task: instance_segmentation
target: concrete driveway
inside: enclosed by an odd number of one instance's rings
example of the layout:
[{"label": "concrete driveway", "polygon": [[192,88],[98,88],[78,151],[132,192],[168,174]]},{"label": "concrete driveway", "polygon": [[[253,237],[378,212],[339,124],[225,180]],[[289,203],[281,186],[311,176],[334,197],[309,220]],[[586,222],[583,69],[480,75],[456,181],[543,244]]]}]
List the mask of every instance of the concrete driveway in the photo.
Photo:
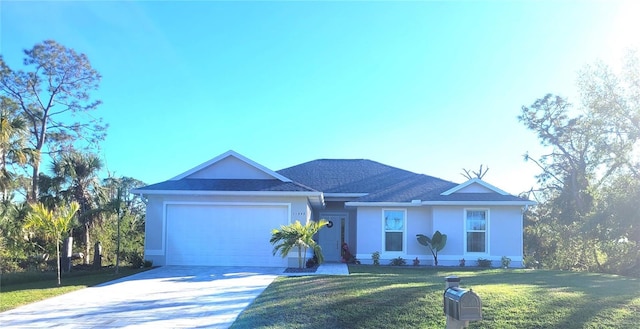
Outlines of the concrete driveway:
[{"label": "concrete driveway", "polygon": [[228,328],[243,309],[247,307],[277,276],[282,274],[284,268],[202,267],[187,267],[165,266],[97,286],[77,291],[0,313],[0,327],[5,328],[207,328]]}]

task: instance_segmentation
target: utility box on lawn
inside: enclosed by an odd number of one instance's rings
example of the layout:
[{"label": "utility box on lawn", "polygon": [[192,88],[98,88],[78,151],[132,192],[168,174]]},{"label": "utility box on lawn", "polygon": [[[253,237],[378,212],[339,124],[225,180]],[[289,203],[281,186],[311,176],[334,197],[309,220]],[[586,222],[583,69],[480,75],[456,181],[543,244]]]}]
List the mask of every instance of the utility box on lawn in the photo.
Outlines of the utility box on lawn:
[{"label": "utility box on lawn", "polygon": [[446,288],[443,294],[443,306],[445,315],[447,315],[447,328],[463,328],[467,327],[469,321],[477,321],[482,320],[482,303],[480,297],[471,290],[463,289],[459,287],[460,278],[453,276],[446,277]]}]

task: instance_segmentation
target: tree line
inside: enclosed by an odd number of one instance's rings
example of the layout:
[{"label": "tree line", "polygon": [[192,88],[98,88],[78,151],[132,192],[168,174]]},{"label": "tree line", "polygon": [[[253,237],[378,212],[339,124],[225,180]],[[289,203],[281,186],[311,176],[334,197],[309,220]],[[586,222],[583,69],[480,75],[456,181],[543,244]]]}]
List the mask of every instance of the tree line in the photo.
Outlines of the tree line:
[{"label": "tree line", "polygon": [[640,164],[640,65],[636,51],[628,51],[622,62],[622,69],[617,71],[603,62],[585,66],[578,74],[577,83],[580,98],[578,104],[571,103],[566,97],[550,94],[536,100],[531,106],[523,106],[518,120],[534,133],[548,152],[535,156],[526,153],[525,159],[537,165],[541,172],[537,177],[539,189],[531,191],[540,204],[525,215],[525,261],[531,266],[541,266],[555,269],[606,272],[627,275],[640,276]]},{"label": "tree line", "polygon": [[[43,218],[53,219],[52,214],[65,213],[70,220],[62,235],[72,237],[74,251],[83,264],[89,264],[95,242],[101,241],[107,265],[115,260],[116,228],[119,220],[121,229],[121,258],[130,264],[139,265],[142,261],[145,209],[143,200],[128,193],[129,189],[145,184],[131,177],[114,177],[100,178],[103,169],[103,162],[98,155],[100,142],[104,140],[108,126],[94,114],[101,102],[93,98],[91,93],[98,89],[101,76],[91,65],[87,56],[51,40],[46,40],[24,51],[23,69],[11,68],[0,54],[0,267],[3,272],[51,267],[57,245],[46,231],[47,223]],[[68,215],[77,204],[77,209]]]}]

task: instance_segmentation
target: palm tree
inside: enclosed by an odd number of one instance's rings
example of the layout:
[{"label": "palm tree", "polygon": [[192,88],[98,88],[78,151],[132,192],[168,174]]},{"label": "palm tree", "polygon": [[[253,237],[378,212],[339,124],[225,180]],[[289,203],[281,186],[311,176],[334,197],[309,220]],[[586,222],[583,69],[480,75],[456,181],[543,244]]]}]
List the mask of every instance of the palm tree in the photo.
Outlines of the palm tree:
[{"label": "palm tree", "polygon": [[53,239],[56,245],[57,267],[57,275],[58,285],[61,285],[60,260],[60,243],[62,243],[64,233],[70,231],[72,220],[79,208],[78,202],[71,202],[68,207],[60,208],[54,210],[50,210],[41,203],[34,204],[31,211],[27,216],[25,223],[25,229],[33,229],[41,233],[46,238]]},{"label": "palm tree", "polygon": [[269,242],[274,245],[273,256],[279,251],[282,257],[286,258],[289,253],[293,248],[297,247],[299,268],[303,268],[303,265],[306,259],[306,255],[307,249],[311,248],[317,257],[318,263],[322,263],[324,260],[321,248],[313,238],[329,221],[322,219],[318,221],[307,221],[304,226],[298,221],[288,225],[282,225],[280,229],[276,229],[272,230],[272,236]]},{"label": "palm tree", "polygon": [[78,202],[79,206],[78,217],[83,226],[83,230],[85,249],[85,253],[84,264],[88,264],[91,244],[90,237],[91,226],[102,218],[101,211],[97,209],[96,198],[99,193],[100,187],[100,182],[98,178],[98,174],[102,167],[102,162],[95,154],[73,151],[63,155],[53,162],[52,170],[57,177],[63,179],[67,185],[67,189],[62,192],[66,199]]}]

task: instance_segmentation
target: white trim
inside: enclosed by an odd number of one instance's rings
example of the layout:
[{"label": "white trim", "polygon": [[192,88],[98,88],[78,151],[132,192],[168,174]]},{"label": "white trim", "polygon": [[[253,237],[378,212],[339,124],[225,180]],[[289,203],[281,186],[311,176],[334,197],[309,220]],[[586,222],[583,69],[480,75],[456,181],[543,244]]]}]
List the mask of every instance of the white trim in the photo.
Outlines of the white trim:
[{"label": "white trim", "polygon": [[474,206],[515,206],[536,205],[536,202],[527,200],[521,201],[423,201],[421,205],[451,205]]},{"label": "white trim", "polygon": [[324,193],[325,197],[338,198],[356,198],[365,196],[369,194],[370,193]]},{"label": "white trim", "polygon": [[[162,236],[162,245],[160,250],[154,250],[155,252],[160,251],[161,255],[165,255],[165,263],[166,261],[166,240],[168,235],[167,226],[167,205],[199,205],[222,206],[231,206],[235,205],[240,206],[287,206],[287,224],[291,224],[291,215],[292,203],[260,202],[210,202],[188,201],[163,201]],[[153,253],[148,255],[154,255]]]},{"label": "white trim", "polygon": [[146,195],[176,195],[199,196],[260,196],[283,197],[307,197],[310,204],[323,207],[325,204],[325,200],[322,192],[306,192],[284,191],[214,191],[192,190],[131,190],[131,193]]},{"label": "white trim", "polygon": [[322,197],[322,192],[288,191],[218,191],[196,190],[131,190],[131,193],[139,193],[145,195],[218,195],[241,196],[301,196],[314,197],[312,196]]},{"label": "white trim", "polygon": [[441,193],[441,195],[449,195],[454,193],[472,184],[478,184],[499,194],[504,195],[510,195],[510,194],[484,181],[478,178],[473,178],[446,191]]},{"label": "white trim", "polygon": [[[481,257],[488,257],[490,254],[490,208],[463,208],[463,230],[464,234],[463,239],[463,252],[464,256]],[[484,211],[486,214],[485,231],[484,229],[485,237],[485,252],[468,252],[467,243],[467,223],[468,215],[467,215],[469,211]]]},{"label": "white trim", "polygon": [[[384,256],[389,257],[405,255],[407,251],[408,214],[407,208],[381,208],[381,220],[382,224],[381,229],[382,238],[381,253],[381,257]],[[402,235],[403,233],[402,246],[402,251],[387,251],[386,246],[385,211],[400,211],[404,213],[403,224],[403,228]]]},{"label": "white trim", "polygon": [[168,180],[179,180],[188,176],[222,160],[230,156],[232,156],[261,171],[281,181],[286,182],[292,182],[290,179],[277,173],[242,155],[232,150],[226,152],[183,173]]},{"label": "white trim", "polygon": [[418,204],[410,202],[345,202],[345,207],[404,207],[418,207],[422,205],[423,204]]},{"label": "white trim", "polygon": [[346,202],[345,207],[408,207],[431,206],[441,205],[444,206],[519,206],[536,205],[536,202],[527,200],[521,201],[423,201],[419,204],[411,202]]}]

